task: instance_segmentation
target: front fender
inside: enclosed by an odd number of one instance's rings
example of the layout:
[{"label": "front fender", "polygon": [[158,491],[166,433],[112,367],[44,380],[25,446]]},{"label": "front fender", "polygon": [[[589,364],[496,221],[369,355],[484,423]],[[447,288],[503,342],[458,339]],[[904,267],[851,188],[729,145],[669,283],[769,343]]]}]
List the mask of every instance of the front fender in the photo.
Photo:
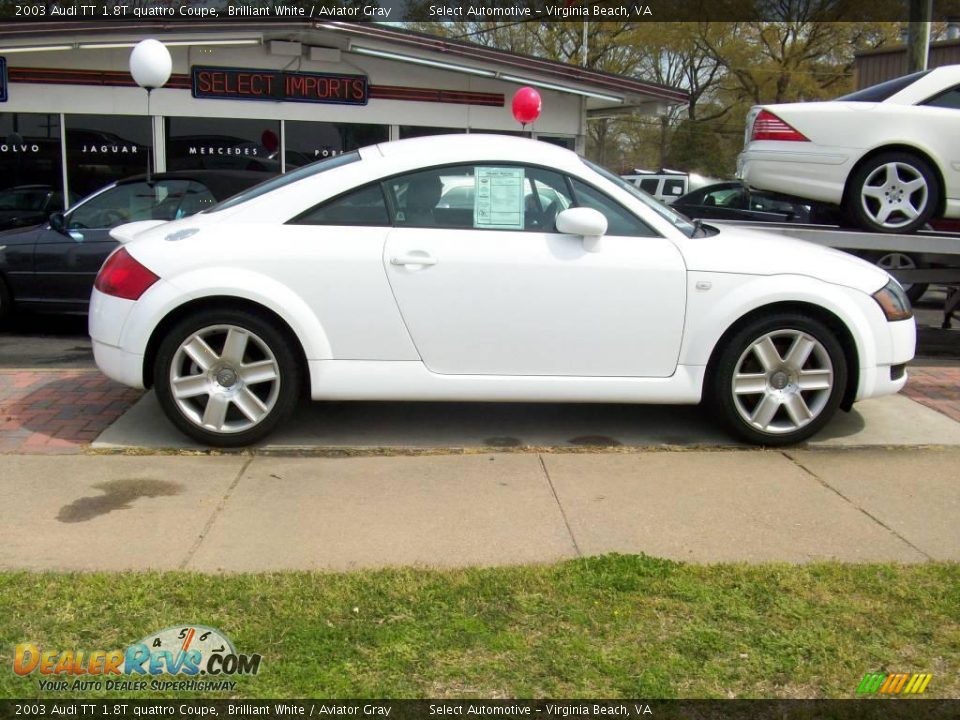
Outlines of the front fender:
[{"label": "front fender", "polygon": [[865,293],[800,275],[751,276],[721,273],[691,272],[688,276],[688,306],[679,363],[686,365],[707,365],[715,347],[725,332],[747,314],[777,303],[808,303],[828,311],[844,323],[854,340],[860,367],[874,367],[881,357],[889,355],[890,333],[880,331],[886,324],[878,305]]}]

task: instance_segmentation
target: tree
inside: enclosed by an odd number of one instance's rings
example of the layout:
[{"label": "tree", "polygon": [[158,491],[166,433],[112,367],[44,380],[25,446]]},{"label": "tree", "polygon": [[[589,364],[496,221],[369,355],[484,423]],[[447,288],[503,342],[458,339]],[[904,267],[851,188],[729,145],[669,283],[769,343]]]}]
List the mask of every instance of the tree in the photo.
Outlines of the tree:
[{"label": "tree", "polygon": [[852,89],[854,55],[857,50],[876,48],[897,39],[900,29],[898,23],[839,23],[800,19],[782,22],[750,22],[732,23],[732,31],[718,37],[707,28],[700,35],[698,44],[702,53],[712,58],[726,71],[722,89],[730,101],[753,104],[776,103],[823,99],[837,96]]}]

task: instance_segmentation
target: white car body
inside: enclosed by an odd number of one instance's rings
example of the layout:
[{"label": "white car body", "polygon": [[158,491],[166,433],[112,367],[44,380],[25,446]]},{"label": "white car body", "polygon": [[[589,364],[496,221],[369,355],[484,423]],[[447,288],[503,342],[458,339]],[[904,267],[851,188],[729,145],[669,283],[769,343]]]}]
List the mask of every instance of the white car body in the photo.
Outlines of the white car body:
[{"label": "white car body", "polygon": [[[837,204],[843,203],[850,179],[858,166],[868,158],[888,150],[913,152],[933,165],[940,176],[939,216],[960,218],[960,107],[932,107],[925,103],[960,86],[960,64],[935,68],[880,102],[847,101],[840,100],[755,106],[747,116],[745,147],[738,159],[737,176],[751,187],[785,193],[803,198]],[[777,140],[751,140],[755,118],[764,110],[769,111],[807,138],[808,142]]]},{"label": "white car body", "polygon": [[[206,298],[237,299],[265,310],[299,340],[312,397],[317,400],[401,400],[698,403],[708,365],[722,335],[741,318],[779,303],[800,304],[828,314],[847,329],[855,364],[847,401],[898,392],[907,378],[890,370],[913,357],[916,330],[913,320],[889,322],[872,295],[892,280],[885,272],[852,256],[786,238],[728,227],[706,237],[690,237],[645,202],[601,176],[570,151],[525,139],[471,134],[469,143],[455,136],[412,139],[360,149],[361,160],[330,169],[229,208],[147,228],[118,228],[126,252],[160,278],[135,301],[93,291],[89,324],[97,365],[112,379],[140,389],[152,381],[150,369],[165,319]],[[585,238],[557,232],[285,224],[314,205],[377,179],[427,167],[456,163],[527,163],[567,174],[599,189],[645,222],[658,236]],[[410,258],[424,257],[424,265],[410,264]]]}]

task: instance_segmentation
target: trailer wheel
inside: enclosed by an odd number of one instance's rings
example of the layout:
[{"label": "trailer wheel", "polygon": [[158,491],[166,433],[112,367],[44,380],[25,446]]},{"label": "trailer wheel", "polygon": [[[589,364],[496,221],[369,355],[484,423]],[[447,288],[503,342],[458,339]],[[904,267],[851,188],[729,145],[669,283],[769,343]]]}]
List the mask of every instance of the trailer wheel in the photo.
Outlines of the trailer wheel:
[{"label": "trailer wheel", "polygon": [[[919,260],[918,256],[896,251],[869,253],[865,258],[887,271],[922,269],[929,266],[925,263]],[[917,303],[923,296],[929,287],[929,283],[918,283],[900,282],[911,303]]]}]

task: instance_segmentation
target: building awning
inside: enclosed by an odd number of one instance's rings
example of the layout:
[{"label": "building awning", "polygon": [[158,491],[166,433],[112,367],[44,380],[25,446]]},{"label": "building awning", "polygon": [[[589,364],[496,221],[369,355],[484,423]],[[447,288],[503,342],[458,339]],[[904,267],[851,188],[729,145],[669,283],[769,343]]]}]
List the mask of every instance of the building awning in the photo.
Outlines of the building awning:
[{"label": "building awning", "polygon": [[48,22],[40,24],[0,23],[0,55],[30,50],[111,47],[121,47],[148,36],[176,44],[268,43],[280,41],[403,62],[473,75],[484,76],[519,85],[528,85],[584,97],[588,111],[609,110],[655,112],[664,107],[688,102],[688,94],[682,90],[632,78],[504,51],[461,40],[449,39],[371,23],[296,21],[250,22],[233,20],[222,22],[150,22],[98,21]]}]

